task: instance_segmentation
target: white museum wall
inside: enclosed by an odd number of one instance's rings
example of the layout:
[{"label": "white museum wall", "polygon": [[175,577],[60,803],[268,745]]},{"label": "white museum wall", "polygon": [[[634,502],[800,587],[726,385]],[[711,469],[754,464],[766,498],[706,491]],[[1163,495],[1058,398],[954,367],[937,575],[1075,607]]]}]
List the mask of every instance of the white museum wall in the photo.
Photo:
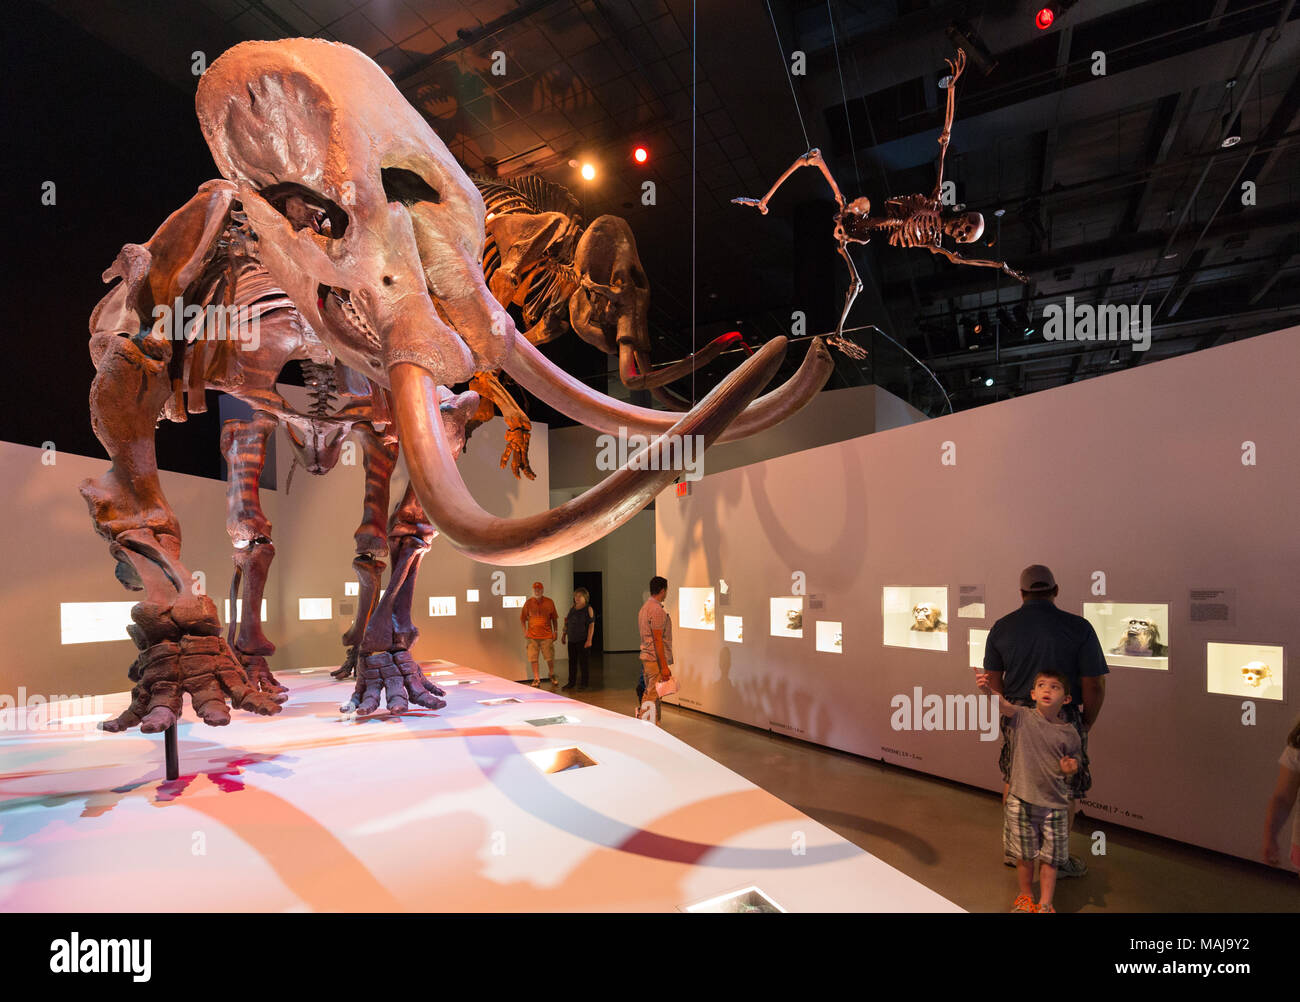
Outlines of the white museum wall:
[{"label": "white museum wall", "polygon": [[[1090,742],[1094,780],[1086,810],[1095,817],[1253,859],[1285,736],[1296,719],[1300,622],[1294,614],[1300,580],[1300,406],[1293,389],[1300,367],[1300,330],[1293,329],[705,477],[685,499],[662,493],[657,504],[657,566],[674,587],[732,585],[716,614],[744,616],[744,643],[724,643],[722,631],[674,630],[681,705],[1000,792],[996,741],[981,742],[977,732],[893,730],[894,696],[973,693],[967,636],[1018,606],[1018,573],[1028,563],[1046,562],[1058,577],[1061,607],[1080,615],[1097,571],[1106,574],[1106,600],[1169,604],[1171,648],[1167,671],[1112,666],[1104,709]],[[1206,641],[1281,645],[1287,649],[1285,701],[1255,700],[1255,724],[1243,725],[1242,698],[1206,693]],[[950,641],[946,652],[883,646],[882,588],[946,584]],[[803,639],[768,637],[769,598],[789,594],[795,570],[807,575]],[[1235,624],[1192,623],[1190,589],[1235,588]],[[984,584],[987,618],[957,618],[957,589],[960,584]],[[815,652],[812,626],[818,619],[843,622],[843,654]],[[1242,465],[1243,442],[1255,443],[1257,465]],[[955,449],[956,465],[940,463],[947,442]]]},{"label": "white museum wall", "polygon": [[[42,449],[0,442],[0,475],[7,487],[0,505],[11,571],[0,585],[0,625],[12,651],[0,667],[0,694],[83,695],[121,691],[131,686],[126,673],[137,652],[130,639],[70,645],[60,643],[61,602],[134,602],[140,593],[127,591],[115,579],[107,542],[94,533],[86,506],[77,489],[81,481],[104,472],[108,458],[57,453],[53,466],[42,464]],[[354,532],[360,519],[364,476],[358,446],[356,466],[340,465],[322,478],[297,470],[288,496],[283,491],[292,452],[281,428],[277,445],[279,490],[260,493],[276,550],[265,594],[268,610],[265,632],[278,649],[269,660],[274,670],[343,662],[342,636],[352,618],[339,614],[345,582],[353,581]],[[413,614],[421,633],[414,652],[423,659],[447,658],[514,679],[524,675],[523,639],[517,610],[503,610],[501,596],[492,594],[492,572],[503,572],[506,593],[527,595],[532,581],[541,579],[550,591],[549,565],[497,568],[468,560],[438,537],[423,561]],[[232,572],[231,547],[225,528],[225,483],[163,471],[163,490],[181,522],[183,562],[191,571],[204,571],[207,589],[221,612]],[[465,481],[483,508],[507,517],[543,510],[549,499],[546,425],[534,424],[531,457],[537,480],[520,482],[497,465],[504,446],[503,422],[495,421],[476,430],[459,465]],[[299,597],[330,597],[334,614],[331,620],[299,621]],[[456,617],[429,617],[429,596],[456,595]],[[405,488],[406,474],[401,466],[394,476],[393,503]],[[480,589],[478,606],[464,604],[467,588]],[[281,385],[283,395],[297,401],[305,390]],[[478,628],[481,614],[494,617],[491,631]]]},{"label": "white museum wall", "polygon": [[[865,434],[875,430],[924,420],[924,415],[903,400],[873,385],[823,392],[787,422],[749,439],[710,448],[703,465],[705,476],[798,450]],[[611,652],[639,649],[636,615],[646,596],[649,578],[656,573],[654,515],[649,511],[639,514],[615,532],[571,556],[551,562],[557,605],[562,615],[572,598],[563,592],[575,571],[601,571],[604,588],[604,647]],[[584,426],[570,426],[550,431],[552,505],[569,499],[608,475],[596,467],[598,433]],[[660,494],[658,503],[675,503],[672,491]]]},{"label": "white museum wall", "polygon": [[[116,579],[107,541],[95,534],[87,506],[77,489],[83,480],[103,474],[109,466],[107,458],[54,453],[54,465],[43,465],[41,449],[0,441],[0,480],[6,487],[0,499],[0,522],[5,528],[5,551],[11,568],[0,583],[0,627],[10,653],[0,661],[0,693],[15,697],[23,686],[28,694],[78,696],[97,695],[132,688],[126,674],[138,651],[124,632],[118,641],[62,645],[60,605],[65,602],[135,602],[142,593],[127,591]],[[192,572],[203,572],[220,614],[232,570],[230,541],[225,531],[225,484],[212,479],[162,472],[161,487],[181,522],[183,564]],[[281,632],[285,622],[283,609],[275,596],[268,597],[268,632]],[[263,509],[274,524],[279,520],[278,495],[267,491]]]}]

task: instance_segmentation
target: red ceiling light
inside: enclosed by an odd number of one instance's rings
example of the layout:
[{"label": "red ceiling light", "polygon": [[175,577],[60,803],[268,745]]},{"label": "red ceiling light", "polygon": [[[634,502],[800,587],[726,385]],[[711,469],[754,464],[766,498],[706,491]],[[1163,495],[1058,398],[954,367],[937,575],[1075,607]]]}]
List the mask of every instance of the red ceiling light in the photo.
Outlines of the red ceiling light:
[{"label": "red ceiling light", "polygon": [[1055,20],[1058,11],[1055,4],[1050,4],[1040,8],[1035,15],[1035,24],[1038,29],[1042,30],[1046,30],[1051,27]]},{"label": "red ceiling light", "polygon": [[634,147],[633,158],[637,164],[643,164],[647,162],[649,154],[647,149],[643,146]]}]

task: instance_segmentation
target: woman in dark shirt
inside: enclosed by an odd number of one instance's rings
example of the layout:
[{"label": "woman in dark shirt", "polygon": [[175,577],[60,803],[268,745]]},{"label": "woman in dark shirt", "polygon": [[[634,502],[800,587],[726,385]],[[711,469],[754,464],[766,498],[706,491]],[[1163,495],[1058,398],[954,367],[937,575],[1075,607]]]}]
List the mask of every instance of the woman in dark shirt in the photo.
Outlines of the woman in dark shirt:
[{"label": "woman in dark shirt", "polygon": [[574,689],[576,679],[580,679],[578,686],[579,691],[587,690],[589,683],[589,671],[588,658],[594,632],[594,613],[589,604],[589,592],[584,588],[578,588],[574,593],[573,605],[566,615],[561,640],[567,644],[569,662],[567,684],[563,686],[564,690]]}]

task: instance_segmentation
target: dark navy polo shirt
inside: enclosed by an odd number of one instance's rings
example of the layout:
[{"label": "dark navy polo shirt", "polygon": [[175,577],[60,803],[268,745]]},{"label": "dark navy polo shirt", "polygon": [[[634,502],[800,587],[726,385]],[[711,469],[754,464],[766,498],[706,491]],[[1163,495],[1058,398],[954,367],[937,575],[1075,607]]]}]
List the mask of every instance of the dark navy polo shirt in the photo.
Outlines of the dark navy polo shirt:
[{"label": "dark navy polo shirt", "polygon": [[1050,600],[1033,599],[1024,602],[1020,608],[995,621],[987,639],[983,664],[984,670],[1003,672],[1003,696],[1009,700],[1028,698],[1035,676],[1040,670],[1051,668],[1061,672],[1070,680],[1072,701],[1077,705],[1082,702],[1081,678],[1105,675],[1108,669],[1100,643],[1090,623],[1082,617],[1060,609]]}]

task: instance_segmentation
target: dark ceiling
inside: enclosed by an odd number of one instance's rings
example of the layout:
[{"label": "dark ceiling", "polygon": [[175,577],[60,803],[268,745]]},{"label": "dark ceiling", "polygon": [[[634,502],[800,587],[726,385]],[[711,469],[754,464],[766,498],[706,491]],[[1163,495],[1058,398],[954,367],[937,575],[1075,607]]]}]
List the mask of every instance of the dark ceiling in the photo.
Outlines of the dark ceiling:
[{"label": "dark ceiling", "polygon": [[[193,52],[209,61],[239,39],[311,35],[350,43],[375,58],[469,170],[508,176],[538,171],[578,193],[588,219],[608,211],[630,220],[651,285],[656,362],[676,360],[709,337],[738,327],[752,344],[789,331],[792,310],[806,311],[816,332],[835,322],[844,278],[832,241],[827,187],[812,170],[788,183],[766,218],[729,202],[738,195],[759,196],[809,144],[823,149],[846,196],[868,195],[872,202],[931,188],[945,93],[937,83],[959,40],[972,57],[961,83],[946,176],[956,183],[957,200],[987,216],[986,235],[973,254],[1005,258],[1030,277],[1024,286],[991,269],[959,267],[924,252],[871,244],[854,251],[866,284],[849,326],[876,325],[930,366],[958,409],[1300,323],[1297,263],[1300,199],[1295,157],[1300,96],[1300,14],[1291,1],[1185,0],[1081,0],[1045,32],[1035,29],[1031,2],[900,0],[736,0],[596,0],[195,0],[191,3],[48,0],[46,5],[139,63],[179,92],[194,92]],[[1124,345],[1043,341],[1041,311],[1070,295],[1079,303],[1148,304],[1155,313],[1155,341],[1145,354]],[[858,364],[838,354],[834,386],[879,381],[933,414],[947,406],[928,376],[888,340],[862,332],[872,357]],[[551,352],[575,374],[603,385],[604,359],[571,335]],[[1229,102],[1241,114],[1241,144],[1221,149]],[[590,184],[578,178],[572,159],[592,159],[600,172]],[[785,69],[796,50],[806,57],[806,75],[788,76]],[[656,205],[640,204],[643,181],[656,182]],[[652,152],[644,167],[629,159],[636,142]],[[1243,205],[1241,185],[1254,181],[1255,205]],[[492,74],[494,52],[505,53],[505,75]]]}]

